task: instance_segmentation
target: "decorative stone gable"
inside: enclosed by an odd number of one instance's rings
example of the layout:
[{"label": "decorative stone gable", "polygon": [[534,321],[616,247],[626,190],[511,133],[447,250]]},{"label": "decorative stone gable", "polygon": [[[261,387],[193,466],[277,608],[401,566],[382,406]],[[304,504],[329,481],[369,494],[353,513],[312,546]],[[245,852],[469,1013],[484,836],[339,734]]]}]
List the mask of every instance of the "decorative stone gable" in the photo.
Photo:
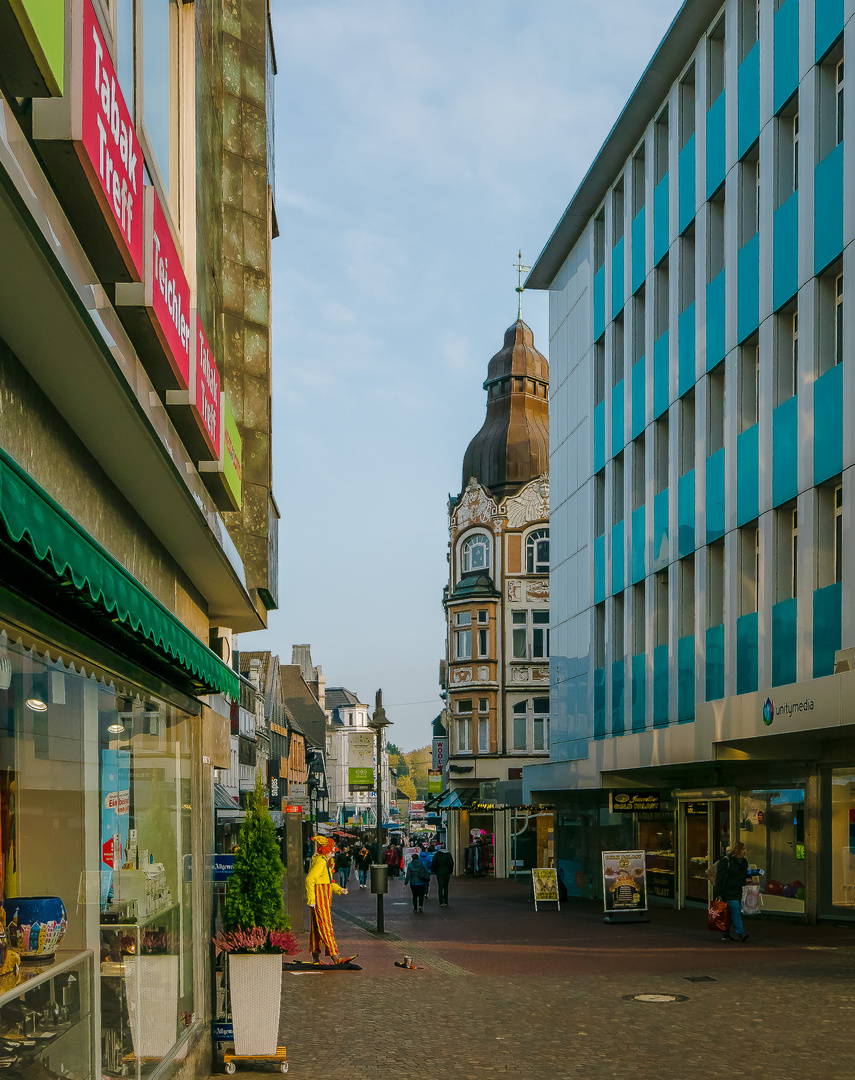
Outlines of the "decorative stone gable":
[{"label": "decorative stone gable", "polygon": [[496,532],[500,532],[503,524],[497,504],[490,494],[480,485],[476,479],[470,478],[466,488],[452,511],[451,518],[451,525],[459,530],[466,528],[474,524],[484,524]]},{"label": "decorative stone gable", "polygon": [[548,520],[549,516],[549,481],[547,476],[543,475],[530,482],[516,495],[506,498],[501,505],[500,509],[506,516],[508,529],[519,529],[532,522]]}]

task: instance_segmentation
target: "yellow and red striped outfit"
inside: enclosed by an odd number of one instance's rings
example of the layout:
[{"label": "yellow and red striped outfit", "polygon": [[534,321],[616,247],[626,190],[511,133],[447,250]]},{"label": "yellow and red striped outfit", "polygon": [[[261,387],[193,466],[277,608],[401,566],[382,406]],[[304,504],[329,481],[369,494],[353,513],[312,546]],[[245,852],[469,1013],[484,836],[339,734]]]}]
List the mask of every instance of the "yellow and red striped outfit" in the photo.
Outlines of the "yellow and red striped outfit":
[{"label": "yellow and red striped outfit", "polygon": [[331,897],[333,893],[342,894],[345,890],[334,881],[331,863],[334,857],[328,858],[319,852],[313,857],[306,880],[307,903],[314,906],[311,910],[311,923],[309,939],[309,951],[314,954],[320,953],[322,946],[325,954],[334,958],[339,956],[331,919]]}]

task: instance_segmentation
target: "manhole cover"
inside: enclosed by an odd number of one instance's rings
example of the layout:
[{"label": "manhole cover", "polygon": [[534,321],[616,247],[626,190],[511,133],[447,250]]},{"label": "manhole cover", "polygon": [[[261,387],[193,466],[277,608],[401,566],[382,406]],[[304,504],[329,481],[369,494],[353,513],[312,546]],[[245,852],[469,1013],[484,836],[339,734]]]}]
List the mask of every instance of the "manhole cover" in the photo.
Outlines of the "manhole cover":
[{"label": "manhole cover", "polygon": [[684,981],[687,981],[695,983],[699,983],[709,981],[718,981],[713,978],[707,975],[684,977]]},{"label": "manhole cover", "polygon": [[644,1003],[665,1003],[682,1002],[688,1000],[688,997],[684,995],[664,994],[636,994],[634,995],[624,995],[622,1000],[634,1001]]}]

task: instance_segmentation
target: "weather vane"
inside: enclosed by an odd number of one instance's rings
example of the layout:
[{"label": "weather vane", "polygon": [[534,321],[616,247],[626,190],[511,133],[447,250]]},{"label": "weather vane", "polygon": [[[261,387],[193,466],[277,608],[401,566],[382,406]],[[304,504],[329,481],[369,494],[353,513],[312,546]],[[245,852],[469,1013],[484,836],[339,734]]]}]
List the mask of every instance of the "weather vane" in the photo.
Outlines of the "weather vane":
[{"label": "weather vane", "polygon": [[521,320],[521,313],[522,295],[524,291],[524,287],[522,283],[522,277],[523,273],[528,271],[532,268],[522,264],[521,249],[518,253],[518,263],[513,265],[518,272],[518,285],[516,289],[518,296],[518,320]]}]

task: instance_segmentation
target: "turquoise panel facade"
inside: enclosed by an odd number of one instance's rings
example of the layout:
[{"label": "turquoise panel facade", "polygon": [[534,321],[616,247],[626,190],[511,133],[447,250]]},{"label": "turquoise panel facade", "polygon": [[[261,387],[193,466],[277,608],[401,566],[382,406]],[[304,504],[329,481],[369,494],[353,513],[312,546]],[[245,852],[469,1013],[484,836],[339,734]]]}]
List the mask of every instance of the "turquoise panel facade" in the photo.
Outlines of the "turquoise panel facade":
[{"label": "turquoise panel facade", "polygon": [[843,31],[845,16],[844,0],[815,0],[815,55],[817,62],[825,55]]},{"label": "turquoise panel facade", "polygon": [[796,191],[775,211],[773,219],[773,306],[776,311],[789,301],[798,292],[798,191]]},{"label": "turquoise panel facade", "polygon": [[760,124],[760,44],[758,40],[747,55],[738,69],[738,155],[740,160],[759,138]]},{"label": "turquoise panel facade", "polygon": [[631,232],[632,247],[631,260],[631,283],[632,293],[635,294],[644,283],[646,276],[646,207],[642,206],[640,210],[633,220]]},{"label": "turquoise panel facade", "polygon": [[759,327],[759,293],[760,239],[758,231],[738,252],[737,307],[737,326],[738,342],[742,342]]},{"label": "turquoise panel facade", "polygon": [[737,525],[742,525],[757,518],[759,513],[759,425],[755,424],[737,436]]},{"label": "turquoise panel facade", "polygon": [[611,554],[612,576],[612,593],[616,594],[622,591],[625,585],[625,522],[621,521],[613,526],[612,533],[612,550]]},{"label": "turquoise panel facade", "polygon": [[723,624],[707,628],[706,632],[705,687],[706,701],[718,700],[724,697],[724,626]]},{"label": "turquoise panel facade", "polygon": [[833,673],[835,652],[841,648],[842,620],[842,583],[839,582],[813,592],[813,678],[819,678]]},{"label": "turquoise panel facade", "polygon": [[606,674],[604,668],[595,668],[594,673],[593,685],[594,703],[593,734],[595,738],[603,738],[606,734]]},{"label": "turquoise panel facade", "polygon": [[679,154],[678,226],[681,236],[694,220],[696,203],[696,139],[693,133]]},{"label": "turquoise panel facade", "polygon": [[653,533],[651,547],[651,570],[655,571],[667,566],[669,554],[669,489],[665,488],[654,497],[653,520]]},{"label": "turquoise panel facade", "polygon": [[695,326],[695,305],[693,301],[679,316],[678,361],[678,393],[680,397],[693,387],[695,380],[696,343]]},{"label": "turquoise panel facade", "polygon": [[693,720],[695,716],[695,639],[694,634],[678,639],[678,721],[685,722]]},{"label": "turquoise panel facade", "polygon": [[631,433],[633,440],[644,431],[645,425],[646,399],[645,368],[645,358],[641,357],[632,367],[631,378],[631,394],[632,398],[631,415]]},{"label": "turquoise panel facade", "polygon": [[798,490],[798,397],[794,395],[773,411],[772,497],[773,506],[778,506],[796,497]]},{"label": "turquoise panel facade", "polygon": [[707,285],[706,294],[706,371],[708,372],[724,359],[725,353],[725,320],[726,272],[724,268],[715,279]]},{"label": "turquoise panel facade", "polygon": [[605,597],[605,534],[594,539],[594,604],[599,603],[603,601]]},{"label": "turquoise panel facade", "polygon": [[631,521],[631,544],[630,567],[630,578],[632,584],[642,581],[646,575],[645,568],[645,535],[646,521],[645,506],[642,506],[633,511]]},{"label": "turquoise panel facade", "polygon": [[604,332],[605,328],[605,265],[594,275],[593,288],[593,303],[594,307],[593,318],[593,325],[594,339],[598,340]]},{"label": "turquoise panel facade", "polygon": [[708,199],[714,194],[725,180],[726,172],[726,96],[724,90],[708,110],[706,125],[706,191]]},{"label": "turquoise panel facade", "polygon": [[722,537],[725,530],[725,452],[724,447],[708,458],[706,465],[706,543],[708,544]]},{"label": "turquoise panel facade", "polygon": [[678,485],[678,557],[682,558],[691,553],[695,550],[695,469],[688,471],[679,478]]},{"label": "turquoise panel facade", "polygon": [[669,333],[667,329],[654,344],[653,403],[653,419],[657,418],[668,408],[669,402]]},{"label": "turquoise panel facade", "polygon": [[653,679],[654,685],[653,716],[654,727],[666,726],[669,722],[669,678],[668,645],[655,646],[653,655],[654,667]]},{"label": "turquoise panel facade", "polygon": [[605,463],[605,402],[604,401],[596,405],[594,411],[593,439],[594,439],[593,455],[594,471],[596,472],[603,468]]},{"label": "turquoise panel facade", "polygon": [[816,166],[815,179],[814,243],[815,273],[820,273],[839,256],[843,249],[844,161],[844,144],[840,143]]},{"label": "turquoise panel facade", "polygon": [[646,658],[645,654],[633,655],[631,661],[632,692],[631,711],[631,727],[633,732],[640,732],[645,730],[646,724]]},{"label": "turquoise panel facade", "polygon": [[777,114],[797,89],[799,76],[799,0],[786,0],[774,15],[774,110]]},{"label": "turquoise panel facade", "polygon": [[794,683],[797,679],[797,600],[794,598],[772,605],[772,686]]},{"label": "turquoise panel facade", "polygon": [[670,200],[669,187],[669,175],[667,171],[654,190],[654,228],[653,245],[654,265],[658,265],[668,253],[670,232],[669,211]]},{"label": "turquoise panel facade", "polygon": [[758,612],[753,612],[737,618],[736,629],[736,694],[750,693],[758,689]]},{"label": "turquoise panel facade", "polygon": [[814,385],[814,483],[819,484],[841,472],[843,460],[842,445],[843,397],[843,364],[836,366],[817,379]]},{"label": "turquoise panel facade", "polygon": [[625,444],[624,397],[624,380],[620,380],[612,391],[612,457],[621,452]]},{"label": "turquoise panel facade", "polygon": [[616,318],[624,308],[624,257],[625,247],[623,236],[615,246],[612,253],[612,293],[611,300],[612,318]]},{"label": "turquoise panel facade", "polygon": [[625,731],[625,663],[622,659],[612,663],[612,688],[611,729],[613,735],[622,735]]}]

